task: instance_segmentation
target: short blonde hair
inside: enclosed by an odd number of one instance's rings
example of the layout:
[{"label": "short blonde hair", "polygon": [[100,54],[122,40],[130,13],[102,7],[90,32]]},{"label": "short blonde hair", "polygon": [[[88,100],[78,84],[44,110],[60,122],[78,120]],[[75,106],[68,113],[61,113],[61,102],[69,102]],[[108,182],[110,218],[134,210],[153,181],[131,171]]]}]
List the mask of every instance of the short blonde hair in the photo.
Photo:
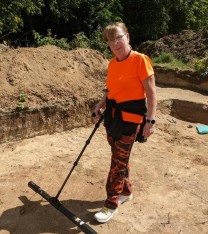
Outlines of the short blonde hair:
[{"label": "short blonde hair", "polygon": [[106,42],[110,40],[113,40],[114,38],[115,33],[117,29],[117,28],[121,28],[122,29],[124,33],[128,33],[128,30],[125,24],[126,23],[120,22],[116,22],[112,23],[105,27],[103,31],[103,35],[102,33],[104,41],[106,41]]}]

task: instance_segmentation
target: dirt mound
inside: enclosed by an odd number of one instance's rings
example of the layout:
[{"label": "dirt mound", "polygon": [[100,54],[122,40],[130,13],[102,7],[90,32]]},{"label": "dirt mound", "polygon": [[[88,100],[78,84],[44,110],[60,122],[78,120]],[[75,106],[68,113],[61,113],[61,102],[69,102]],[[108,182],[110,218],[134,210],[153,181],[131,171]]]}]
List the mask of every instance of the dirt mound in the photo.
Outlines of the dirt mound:
[{"label": "dirt mound", "polygon": [[171,53],[178,58],[182,59],[185,61],[189,61],[194,58],[198,58],[196,59],[202,58],[208,56],[208,28],[199,31],[185,30],[184,30],[178,34],[168,35],[158,40],[154,41],[148,41],[141,44],[137,49],[141,52],[148,54],[150,57],[154,57],[158,56],[162,52]]},{"label": "dirt mound", "polygon": [[[65,51],[54,46],[43,46],[45,47],[33,48],[23,48],[2,50],[0,54],[0,94],[1,96],[0,111],[10,111],[15,110],[20,93],[24,93],[27,98],[25,104],[29,109],[40,108],[46,105],[48,106],[56,104],[63,106],[65,106],[73,100],[88,100],[99,97],[102,93],[104,79],[106,72],[108,61],[102,54],[97,51],[89,49],[78,49],[70,51]],[[98,93],[94,93],[96,89]]]},{"label": "dirt mound", "polygon": [[53,46],[46,46],[37,48],[29,48],[9,49],[3,50],[0,54],[0,95],[1,99],[0,108],[0,127],[2,131],[0,133],[0,143],[28,138],[40,135],[69,130],[75,127],[85,126],[91,122],[91,112],[98,100],[103,94],[104,85],[108,61],[102,54],[97,51],[89,49],[79,49],[68,51],[63,50]]}]

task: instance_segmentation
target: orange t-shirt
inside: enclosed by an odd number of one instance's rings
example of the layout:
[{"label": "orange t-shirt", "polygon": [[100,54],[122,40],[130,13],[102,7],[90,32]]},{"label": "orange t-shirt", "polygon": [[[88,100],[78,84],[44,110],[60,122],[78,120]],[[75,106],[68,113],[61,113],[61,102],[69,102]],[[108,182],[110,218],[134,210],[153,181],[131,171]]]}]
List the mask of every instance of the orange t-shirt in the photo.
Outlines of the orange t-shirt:
[{"label": "orange t-shirt", "polygon": [[[133,50],[128,58],[122,61],[118,62],[115,56],[111,61],[108,66],[108,72],[107,77],[106,84],[108,91],[108,98],[114,100],[118,103],[126,101],[144,99],[146,95],[142,82],[145,79],[154,74],[153,66],[152,62],[148,56],[134,51]],[[134,122],[137,123],[142,123],[143,117],[138,115],[125,112],[122,112],[122,117],[124,121]]]}]

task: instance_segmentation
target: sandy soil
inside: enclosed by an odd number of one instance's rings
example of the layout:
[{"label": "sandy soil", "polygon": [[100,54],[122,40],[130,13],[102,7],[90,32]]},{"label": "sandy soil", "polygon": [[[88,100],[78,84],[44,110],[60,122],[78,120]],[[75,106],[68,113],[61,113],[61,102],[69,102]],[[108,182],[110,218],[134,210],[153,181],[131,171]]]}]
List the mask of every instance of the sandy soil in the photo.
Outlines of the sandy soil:
[{"label": "sandy soil", "polygon": [[[105,224],[98,224],[93,219],[93,215],[102,205],[105,198],[105,184],[110,162],[110,150],[105,138],[105,130],[101,124],[84,153],[59,198],[62,203],[100,234],[128,233],[135,234],[143,233],[148,234],[208,234],[208,157],[208,135],[198,135],[194,124],[176,119],[169,115],[160,112],[157,117],[156,131],[145,144],[134,143],[131,158],[131,176],[134,192],[134,199],[119,207],[119,213],[109,222]],[[5,234],[11,233],[18,234],[58,233],[62,234],[71,233],[82,233],[73,223],[56,210],[26,185],[31,179],[52,196],[56,195],[59,189],[93,129],[95,123],[85,128],[77,128],[67,132],[41,136],[16,142],[2,144],[0,148],[1,161],[0,168],[0,202],[1,206],[0,233]],[[158,88],[159,100],[172,96],[191,97],[206,102],[207,97],[193,92],[175,89]]]},{"label": "sandy soil", "polygon": [[[161,104],[165,100],[187,100],[191,103],[200,103],[207,108],[208,102],[207,96],[191,91],[179,89],[157,87],[159,106],[155,133],[148,140],[145,144],[135,143],[130,160],[131,166],[131,179],[134,192],[134,199],[120,206],[118,214],[109,222],[105,224],[97,224],[93,218],[94,213],[100,209],[106,196],[105,185],[110,163],[110,149],[105,138],[105,130],[101,124],[84,153],[59,198],[63,205],[87,223],[100,234],[208,234],[208,135],[199,135],[196,130],[196,126],[204,123],[182,121],[171,116],[167,103]],[[44,135],[18,141],[0,144],[0,234],[69,234],[75,234],[82,233],[74,224],[27,186],[28,182],[32,180],[52,196],[56,195],[95,126],[92,121],[89,126],[77,128],[67,131],[50,135]],[[62,108],[74,108],[87,107],[86,102],[90,100],[95,102],[104,87],[104,78],[108,61],[98,52],[85,49],[81,49],[67,52],[51,46],[36,48],[27,48],[14,50],[6,49],[0,53],[0,113],[12,111],[16,107],[18,96],[22,90],[27,96],[26,104],[30,109],[48,106],[55,104]],[[0,123],[5,133],[12,126]],[[191,104],[187,116],[194,110]],[[86,122],[90,122],[91,116],[85,116]]]}]

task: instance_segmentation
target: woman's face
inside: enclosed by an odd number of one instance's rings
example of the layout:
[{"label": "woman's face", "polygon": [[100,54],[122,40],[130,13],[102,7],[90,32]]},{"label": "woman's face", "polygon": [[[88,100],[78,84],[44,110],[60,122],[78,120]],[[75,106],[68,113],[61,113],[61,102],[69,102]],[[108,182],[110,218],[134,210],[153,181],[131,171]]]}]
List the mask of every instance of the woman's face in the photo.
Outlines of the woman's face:
[{"label": "woman's face", "polygon": [[118,27],[115,32],[114,36],[112,40],[108,40],[108,44],[112,52],[117,58],[122,60],[128,54],[130,49],[129,40],[129,34],[125,32],[120,28]]}]

